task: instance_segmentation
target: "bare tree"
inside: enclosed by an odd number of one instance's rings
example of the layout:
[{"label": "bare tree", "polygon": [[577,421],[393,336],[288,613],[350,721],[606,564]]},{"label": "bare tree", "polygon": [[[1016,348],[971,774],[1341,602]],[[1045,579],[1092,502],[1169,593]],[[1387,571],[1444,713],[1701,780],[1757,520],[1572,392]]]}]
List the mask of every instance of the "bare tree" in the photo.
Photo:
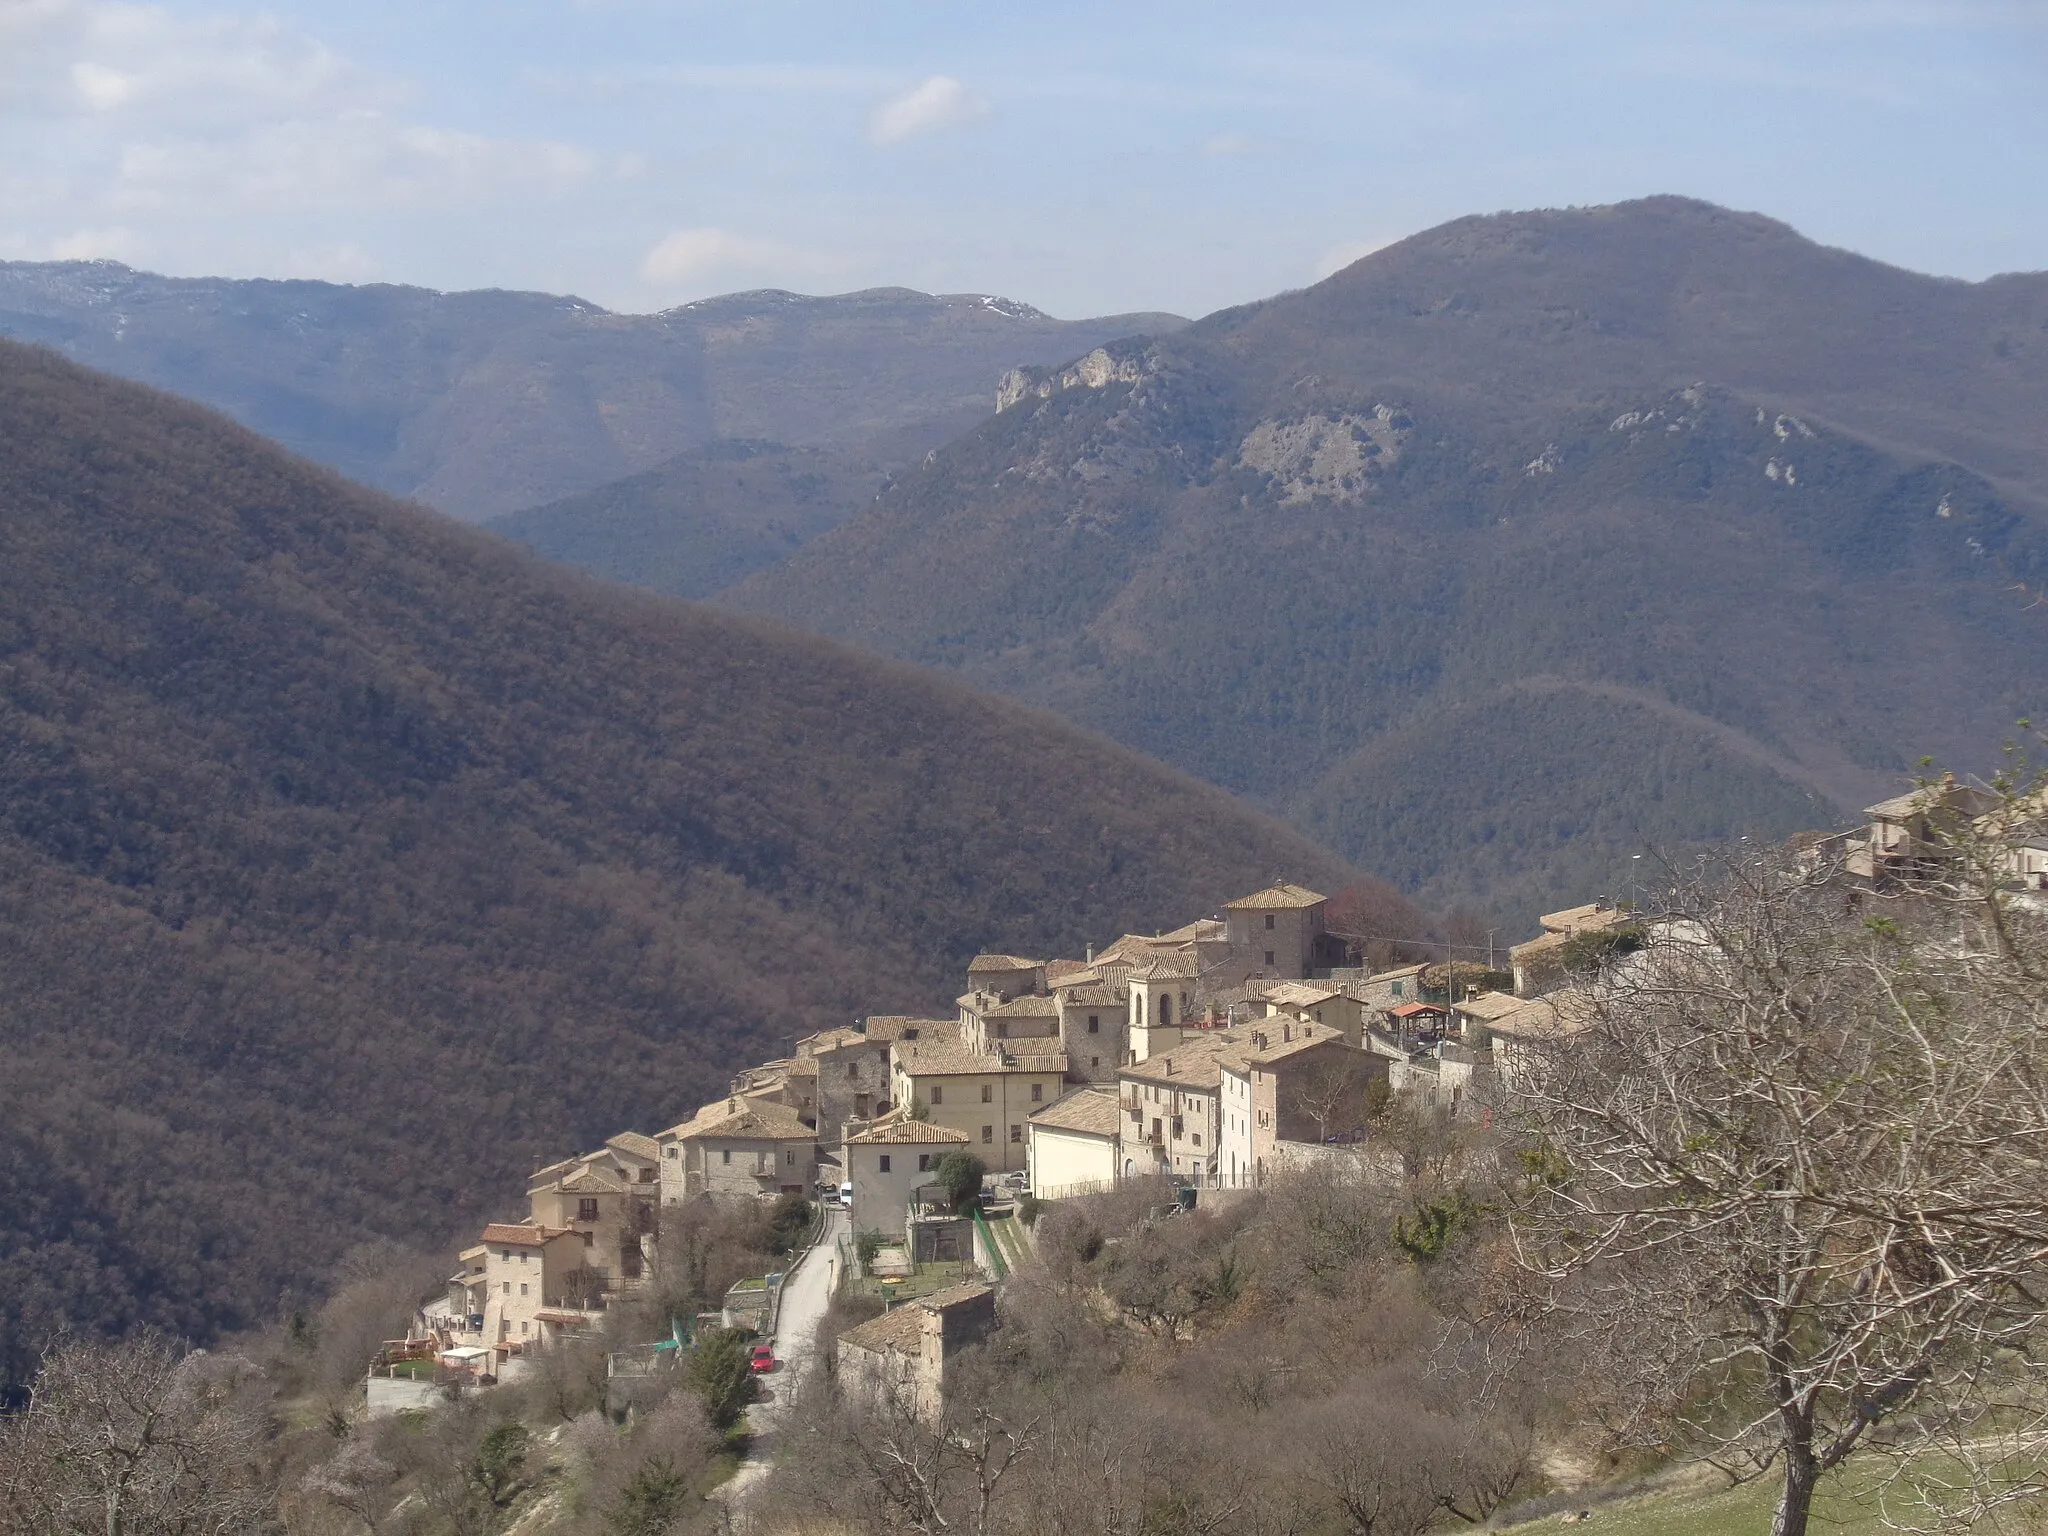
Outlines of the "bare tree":
[{"label": "bare tree", "polygon": [[45,1354],[26,1412],[0,1426],[0,1532],[13,1536],[224,1536],[263,1528],[274,1497],[263,1461],[267,1429],[257,1373],[239,1358],[185,1351],[161,1335],[146,1332],[120,1343],[64,1341]]},{"label": "bare tree", "polygon": [[[2042,918],[2011,890],[1996,850],[1959,842],[1937,878],[1889,896],[1845,884],[1838,870],[1811,858],[1743,853],[1676,884],[1641,948],[1579,993],[1554,1036],[1519,1052],[1507,1085],[1531,1174],[1515,1224],[1525,1260],[1552,1280],[1591,1334],[1654,1340],[1666,1389],[1615,1393],[1635,1417],[1656,1409],[1718,1443],[1739,1475],[1781,1469],[1775,1536],[1801,1536],[1821,1476],[1866,1452],[1891,1452],[1894,1491],[1912,1488],[1932,1508],[1968,1509],[2035,1490],[2010,1468],[2041,1466],[2041,1385],[2027,1378],[2048,1252],[2048,1039],[2043,1033]],[[1936,1486],[1956,1467],[1970,1473],[1968,1488]],[[1944,1437],[1946,1456],[1916,1456]]]}]

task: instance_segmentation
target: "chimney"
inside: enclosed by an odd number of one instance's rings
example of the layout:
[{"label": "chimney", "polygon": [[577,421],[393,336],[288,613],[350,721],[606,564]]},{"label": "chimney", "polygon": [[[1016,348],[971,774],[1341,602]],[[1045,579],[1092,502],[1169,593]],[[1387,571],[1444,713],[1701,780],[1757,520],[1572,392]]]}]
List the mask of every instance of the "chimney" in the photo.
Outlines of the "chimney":
[{"label": "chimney", "polygon": [[1164,1058],[1164,1068],[1166,1075],[1171,1076],[1173,1073],[1173,1063],[1170,1055]]},{"label": "chimney", "polygon": [[1091,943],[1086,946],[1086,960],[1088,964],[1092,966],[1094,959],[1094,947]]}]

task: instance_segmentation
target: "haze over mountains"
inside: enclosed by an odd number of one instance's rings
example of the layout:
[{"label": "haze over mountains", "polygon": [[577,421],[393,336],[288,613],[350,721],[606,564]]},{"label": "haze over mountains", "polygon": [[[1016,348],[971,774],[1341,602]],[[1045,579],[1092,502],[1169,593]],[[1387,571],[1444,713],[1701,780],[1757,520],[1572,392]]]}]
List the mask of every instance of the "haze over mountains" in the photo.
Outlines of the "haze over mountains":
[{"label": "haze over mountains", "polygon": [[1592,893],[1623,894],[1637,850],[1824,826],[1897,785],[1924,752],[1966,768],[1986,764],[2015,717],[2040,710],[2048,657],[2048,391],[2048,274],[1967,283],[1926,278],[1815,245],[1776,222],[1674,197],[1609,207],[1459,220],[1380,252],[1312,288],[1211,316],[1170,337],[1113,346],[1073,368],[1024,372],[1009,384],[1010,407],[914,470],[859,517],[743,583],[724,600],[965,676],[1057,710],[1288,815],[1347,856],[1410,889],[1510,912]]},{"label": "haze over mountains", "polygon": [[1156,312],[1067,322],[994,295],[929,295],[893,287],[818,299],[775,290],[729,295],[650,315],[616,315],[574,297],[500,291],[450,293],[388,285],[164,278],[110,262],[0,263],[0,335],[53,346],[79,362],[192,397],[359,481],[472,521],[568,497],[728,438],[817,449],[886,467],[917,457],[987,415],[996,378],[1015,364],[1058,362],[1116,337],[1170,330],[1185,322]]},{"label": "haze over mountains", "polygon": [[778,1054],[793,1035],[870,1011],[921,1009],[952,995],[964,959],[989,942],[1067,953],[1133,924],[1175,921],[1282,873],[1332,890],[1352,877],[1341,861],[1222,793],[1036,711],[744,616],[655,600],[547,565],[498,540],[345,483],[202,409],[0,341],[0,1052],[0,1393],[20,1381],[51,1330],[155,1322],[197,1338],[265,1316],[318,1283],[347,1244],[374,1233],[437,1240],[509,1199],[532,1166],[628,1125],[656,1130],[722,1089],[732,1066]]}]

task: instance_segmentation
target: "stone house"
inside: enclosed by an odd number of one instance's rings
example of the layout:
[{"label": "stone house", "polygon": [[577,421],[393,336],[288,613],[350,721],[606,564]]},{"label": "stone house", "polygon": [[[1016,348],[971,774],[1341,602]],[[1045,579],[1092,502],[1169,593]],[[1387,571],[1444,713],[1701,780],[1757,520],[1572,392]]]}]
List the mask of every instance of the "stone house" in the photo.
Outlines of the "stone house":
[{"label": "stone house", "polygon": [[867,1121],[885,1113],[889,1106],[889,1042],[853,1028],[838,1028],[809,1036],[797,1042],[796,1059],[815,1063],[815,1113],[819,1139],[827,1146],[836,1147],[845,1139],[847,1121]]},{"label": "stone house", "polygon": [[1539,923],[1543,931],[1537,938],[1513,946],[1508,950],[1515,994],[1526,999],[1566,984],[1565,959],[1572,941],[1582,936],[1621,927],[1633,921],[1633,914],[1600,901],[1540,916]]},{"label": "stone house", "polygon": [[934,1182],[939,1161],[949,1152],[970,1150],[968,1133],[953,1126],[893,1115],[847,1137],[845,1145],[844,1178],[852,1184],[851,1229],[856,1233],[874,1230],[893,1240],[903,1239],[907,1230],[907,1214],[917,1188]]},{"label": "stone house", "polygon": [[1127,1000],[1119,990],[1104,983],[1091,971],[1055,983],[1054,994],[1058,1009],[1059,1040],[1067,1055],[1069,1080],[1114,1084],[1116,1070],[1128,1060]]},{"label": "stone house", "polygon": [[1299,1021],[1333,1028],[1355,1047],[1362,1045],[1364,1010],[1360,1002],[1341,991],[1318,984],[1288,981],[1265,985],[1259,992],[1267,1006],[1267,1016],[1287,1016]]},{"label": "stone house", "polygon": [[1222,1059],[1219,1101],[1221,1150],[1216,1169],[1218,1183],[1225,1187],[1260,1187],[1277,1167],[1275,1152],[1280,1143],[1322,1144],[1331,1138],[1349,1142],[1363,1137],[1370,1083],[1389,1079],[1391,1062],[1383,1052],[1355,1046],[1333,1027],[1277,1015],[1250,1027],[1247,1045]]},{"label": "stone house", "polygon": [[692,1118],[654,1137],[662,1151],[660,1187],[663,1204],[676,1204],[700,1194],[746,1195],[809,1194],[818,1176],[815,1132],[787,1104],[734,1096],[707,1105]]},{"label": "stone house", "polygon": [[969,1282],[906,1302],[840,1335],[837,1347],[838,1372],[846,1390],[859,1394],[887,1394],[926,1425],[937,1425],[942,1415],[951,1371],[963,1351],[985,1341],[996,1325],[995,1288],[984,1282]]},{"label": "stone house", "polygon": [[584,1266],[585,1248],[579,1233],[527,1223],[509,1224],[494,1223],[484,1227],[478,1247],[465,1252],[466,1268],[475,1254],[481,1258],[480,1286],[473,1279],[465,1287],[466,1298],[482,1321],[473,1341],[493,1351],[496,1368],[502,1369],[505,1360],[583,1326],[595,1314],[569,1293],[566,1282]]},{"label": "stone house", "polygon": [[[892,1102],[906,1109],[917,1107],[928,1121],[967,1133],[969,1148],[992,1170],[1009,1171],[1025,1167],[1025,1126],[1030,1112],[1056,1099],[1063,1090],[1068,1061],[1056,1038],[1008,1042],[1010,1049],[986,1053],[973,1049],[954,1032],[950,1038],[900,1038],[892,1047]],[[1033,1043],[1049,1048],[1043,1053],[1025,1053]]]},{"label": "stone house", "polygon": [[1408,1004],[1427,1001],[1421,977],[1426,967],[1422,962],[1376,973],[1353,985],[1352,993],[1358,1000],[1369,1027],[1382,1027],[1393,1009]]},{"label": "stone house", "polygon": [[1122,1115],[1117,1087],[1113,1083],[1075,1088],[1030,1116],[1027,1131],[1027,1170],[1030,1190],[1042,1198],[1058,1199],[1107,1188],[1117,1179]]},{"label": "stone house", "polygon": [[1224,905],[1225,940],[1233,948],[1249,952],[1257,966],[1273,978],[1303,980],[1322,970],[1344,963],[1344,944],[1326,931],[1327,897],[1303,887],[1283,882]]},{"label": "stone house", "polygon": [[651,1248],[656,1228],[659,1182],[627,1183],[618,1163],[601,1152],[538,1171],[529,1182],[530,1221],[538,1227],[573,1231],[584,1249],[583,1265],[603,1292],[623,1291],[642,1285],[647,1273],[647,1248]]},{"label": "stone house", "polygon": [[1120,1178],[1168,1175],[1200,1184],[1213,1183],[1221,1149],[1221,1070],[1223,1061],[1244,1050],[1249,1036],[1242,1030],[1192,1032],[1174,1049],[1121,1068],[1118,1073],[1120,1109]]}]

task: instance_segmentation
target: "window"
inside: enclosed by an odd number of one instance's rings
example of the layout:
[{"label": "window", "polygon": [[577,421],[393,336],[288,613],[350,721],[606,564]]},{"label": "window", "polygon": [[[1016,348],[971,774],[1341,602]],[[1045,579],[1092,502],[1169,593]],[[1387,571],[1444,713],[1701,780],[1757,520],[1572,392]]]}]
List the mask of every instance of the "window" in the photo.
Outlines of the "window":
[{"label": "window", "polygon": [[1263,952],[1264,956],[1264,963],[1269,966],[1275,964],[1275,952],[1271,950],[1267,950]]},{"label": "window", "polygon": [[1096,1034],[1100,1032],[1100,1015],[1089,1015],[1087,1025],[1087,1033]]},{"label": "window", "polygon": [[1403,997],[1405,983],[1399,979],[1391,983],[1391,995],[1396,998]]},{"label": "window", "polygon": [[980,1101],[985,1104],[992,1102],[992,1085],[986,1083],[981,1085],[980,1090]]},{"label": "window", "polygon": [[1275,926],[1275,916],[1269,913],[1265,915],[1264,922],[1264,928],[1268,931],[1274,930]]},{"label": "window", "polygon": [[731,1148],[722,1149],[722,1162],[730,1165],[732,1157]]},{"label": "window", "polygon": [[993,1126],[984,1124],[981,1128],[981,1141],[984,1145],[993,1143]]},{"label": "window", "polygon": [[785,1149],[785,1166],[794,1166],[796,1162],[796,1155],[794,1149]]},{"label": "window", "polygon": [[1100,1060],[1099,1056],[1090,1056],[1090,1064],[1091,1070],[1099,1068]]},{"label": "window", "polygon": [[582,1244],[587,1248],[594,1246],[594,1233],[586,1231],[581,1234]]},{"label": "window", "polygon": [[598,1201],[593,1197],[579,1198],[576,1219],[580,1222],[595,1222],[598,1218]]},{"label": "window", "polygon": [[1007,1038],[1007,1020],[999,1020],[997,1026],[997,1034],[998,1038]]},{"label": "window", "polygon": [[931,1154],[918,1154],[918,1172],[925,1172],[930,1171],[931,1163]]},{"label": "window", "polygon": [[930,1090],[930,1102],[934,1107],[942,1104],[942,1086],[934,1084]]},{"label": "window", "polygon": [[1009,1139],[1012,1144],[1022,1143],[1022,1126],[1014,1123],[1009,1126]]},{"label": "window", "polygon": [[916,1028],[906,1028],[902,1034],[902,1038],[906,1040],[914,1041],[919,1038],[919,1030]]},{"label": "window", "polygon": [[1193,1147],[1201,1147],[1201,1137],[1200,1133],[1194,1133],[1191,1139]]},{"label": "window", "polygon": [[501,1282],[501,1290],[502,1294],[509,1296],[511,1292],[511,1282],[508,1280]]},{"label": "window", "polygon": [[521,1282],[519,1288],[519,1293],[523,1298],[529,1294],[529,1285],[525,1282]]},{"label": "window", "polygon": [[850,1059],[847,1063],[847,1078],[855,1078],[858,1074],[858,1063]]},{"label": "window", "polygon": [[671,1159],[675,1159],[678,1155],[678,1148],[672,1145],[665,1148],[665,1156]]},{"label": "window", "polygon": [[1039,1083],[1032,1083],[1031,1088],[1030,1097],[1033,1102],[1038,1102],[1042,1101],[1043,1095],[1043,1084]]},{"label": "window", "polygon": [[522,1320],[521,1325],[521,1332],[522,1336],[527,1336],[530,1332],[531,1325],[530,1321]]},{"label": "window", "polygon": [[878,1171],[885,1174],[891,1172],[891,1156],[887,1154],[881,1154],[878,1161]]}]

